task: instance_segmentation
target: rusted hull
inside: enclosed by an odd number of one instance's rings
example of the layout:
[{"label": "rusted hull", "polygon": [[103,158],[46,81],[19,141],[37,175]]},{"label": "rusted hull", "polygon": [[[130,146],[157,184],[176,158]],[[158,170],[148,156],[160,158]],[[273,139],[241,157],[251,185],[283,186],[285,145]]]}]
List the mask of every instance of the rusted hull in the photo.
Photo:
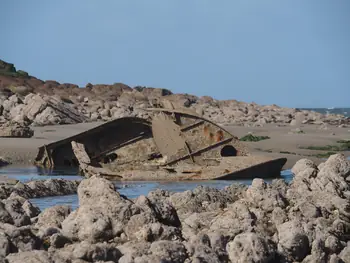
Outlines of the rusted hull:
[{"label": "rusted hull", "polygon": [[242,170],[222,175],[212,178],[214,180],[232,180],[243,179],[266,178],[275,178],[280,176],[281,171],[287,160],[286,158],[278,158],[280,159],[275,159],[265,163],[258,164]]},{"label": "rusted hull", "polygon": [[[282,169],[287,160],[286,158],[268,159],[255,156],[245,157],[244,160],[233,157],[228,163],[222,163],[221,165],[210,167],[210,166],[199,169],[196,167],[189,166],[185,169],[180,169],[171,171],[157,170],[152,171],[152,170],[145,171],[145,170],[124,171],[121,175],[123,181],[192,181],[215,180],[234,180],[260,178],[279,178]],[[243,165],[242,162],[246,162]]]},{"label": "rusted hull", "polygon": [[210,121],[186,111],[171,109],[151,109],[159,113],[151,121],[134,117],[125,117],[107,123],[87,131],[57,142],[42,146],[34,163],[48,167],[79,166],[86,176],[99,175],[110,179],[123,180],[171,181],[182,180],[226,180],[245,179],[257,177],[266,178],[279,176],[283,166],[286,162],[285,158],[272,159],[267,157],[251,155],[244,144],[235,136],[220,126]]},{"label": "rusted hull", "polygon": [[111,152],[143,139],[151,138],[151,124],[147,120],[134,117],[124,117],[101,125],[89,130],[62,140],[40,147],[34,163],[35,165],[49,168],[70,166],[71,167],[78,167],[79,165],[72,149],[71,142],[75,141],[84,145],[89,156],[93,162],[97,163]]}]

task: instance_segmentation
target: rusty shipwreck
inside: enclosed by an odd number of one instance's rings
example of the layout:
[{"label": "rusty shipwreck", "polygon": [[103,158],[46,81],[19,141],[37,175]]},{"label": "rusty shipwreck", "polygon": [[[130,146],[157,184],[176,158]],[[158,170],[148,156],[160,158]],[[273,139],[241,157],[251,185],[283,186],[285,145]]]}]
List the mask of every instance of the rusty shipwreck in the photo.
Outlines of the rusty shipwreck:
[{"label": "rusty shipwreck", "polygon": [[263,178],[279,176],[282,168],[286,162],[286,158],[272,158],[251,154],[239,139],[220,126],[190,111],[164,108],[151,108],[155,116],[150,120],[133,117],[125,117],[108,122],[89,130],[65,139],[40,147],[35,161],[36,165],[52,168],[66,166],[80,167],[82,173],[87,177],[96,174],[112,179],[125,180],[228,180],[259,177]]}]

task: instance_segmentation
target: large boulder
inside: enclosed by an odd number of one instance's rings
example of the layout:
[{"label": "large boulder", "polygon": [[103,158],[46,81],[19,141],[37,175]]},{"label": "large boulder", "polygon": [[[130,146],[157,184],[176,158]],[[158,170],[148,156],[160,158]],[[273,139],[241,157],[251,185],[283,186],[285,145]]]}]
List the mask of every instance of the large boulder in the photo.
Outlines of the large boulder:
[{"label": "large boulder", "polygon": [[310,246],[308,238],[299,222],[293,221],[289,221],[282,224],[277,227],[279,242],[278,244],[280,253],[286,255],[289,259],[298,261],[302,261],[307,255],[310,251]]},{"label": "large boulder", "polygon": [[71,213],[62,223],[62,233],[66,236],[73,240],[86,240],[92,243],[107,241],[114,238],[120,239],[137,240],[141,239],[146,241],[150,240],[169,239],[181,239],[181,231],[175,228],[181,225],[175,210],[169,203],[160,201],[160,197],[152,194],[149,199],[143,195],[134,202],[116,192],[114,184],[107,180],[93,175],[91,178],[83,180],[78,187],[79,209]]},{"label": "large boulder", "polygon": [[62,101],[62,99],[56,96],[44,96],[36,94],[30,94],[26,96],[24,101],[25,105],[23,108],[23,112],[26,112],[27,118],[39,126],[44,125],[65,124],[69,124],[78,123],[86,121],[86,117],[81,113],[74,108],[70,103]]},{"label": "large boulder", "polygon": [[276,250],[272,242],[267,241],[262,237],[254,233],[244,233],[236,236],[233,241],[232,241],[227,244],[227,249],[229,257],[232,263],[258,262],[263,263],[275,262],[275,258]]},{"label": "large boulder", "polygon": [[55,228],[61,228],[61,224],[65,219],[71,212],[71,208],[69,206],[63,205],[58,205],[56,206],[50,207],[46,209],[41,213],[39,214],[37,222],[35,226],[40,229]]}]

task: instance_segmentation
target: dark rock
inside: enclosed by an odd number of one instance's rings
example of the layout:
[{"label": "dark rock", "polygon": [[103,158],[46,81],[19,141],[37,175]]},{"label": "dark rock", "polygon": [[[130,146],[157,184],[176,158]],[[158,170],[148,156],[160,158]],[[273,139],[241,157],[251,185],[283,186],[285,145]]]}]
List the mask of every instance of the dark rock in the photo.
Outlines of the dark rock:
[{"label": "dark rock", "polygon": [[4,203],[0,202],[0,221],[1,223],[5,223],[14,224],[14,221],[12,217],[8,211],[7,211]]},{"label": "dark rock", "polygon": [[10,252],[10,242],[6,234],[2,232],[0,232],[0,258],[2,257],[6,257]]},{"label": "dark rock", "polygon": [[305,233],[302,227],[299,222],[293,221],[289,221],[278,226],[277,226],[279,242],[279,251],[284,254],[285,254],[293,260],[301,261],[305,258],[310,251],[310,247],[308,238]]},{"label": "dark rock", "polygon": [[175,241],[174,242],[168,241],[157,241],[153,243],[152,243],[149,251],[153,254],[151,255],[158,257],[165,262],[168,262],[181,263],[185,261],[187,257],[187,253],[185,247],[182,243]]},{"label": "dark rock", "polygon": [[21,226],[30,225],[31,223],[30,218],[25,212],[22,207],[22,203],[17,199],[7,199],[2,201],[4,204],[7,211],[11,216],[13,220],[15,226]]},{"label": "dark rock", "polygon": [[42,241],[34,234],[32,230],[29,226],[17,227],[10,225],[5,224],[1,226],[0,227],[0,231],[2,231],[7,235],[9,240],[10,240],[13,247],[11,246],[11,253],[13,253],[19,251],[29,251],[37,249],[40,249],[42,245]]},{"label": "dark rock", "polygon": [[58,233],[56,233],[50,236],[50,245],[54,248],[63,248],[66,244],[70,244],[71,242],[68,238]]}]

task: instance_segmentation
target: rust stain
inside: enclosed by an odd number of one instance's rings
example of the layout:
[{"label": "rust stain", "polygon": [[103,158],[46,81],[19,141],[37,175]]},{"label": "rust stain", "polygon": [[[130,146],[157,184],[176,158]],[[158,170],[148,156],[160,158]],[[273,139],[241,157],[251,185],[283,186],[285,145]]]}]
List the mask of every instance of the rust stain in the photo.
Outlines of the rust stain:
[{"label": "rust stain", "polygon": [[215,135],[215,142],[219,142],[223,140],[224,136],[224,134],[222,130],[218,130]]},{"label": "rust stain", "polygon": [[208,138],[209,138],[210,131],[209,126],[210,125],[205,125],[203,129],[204,136]]}]

